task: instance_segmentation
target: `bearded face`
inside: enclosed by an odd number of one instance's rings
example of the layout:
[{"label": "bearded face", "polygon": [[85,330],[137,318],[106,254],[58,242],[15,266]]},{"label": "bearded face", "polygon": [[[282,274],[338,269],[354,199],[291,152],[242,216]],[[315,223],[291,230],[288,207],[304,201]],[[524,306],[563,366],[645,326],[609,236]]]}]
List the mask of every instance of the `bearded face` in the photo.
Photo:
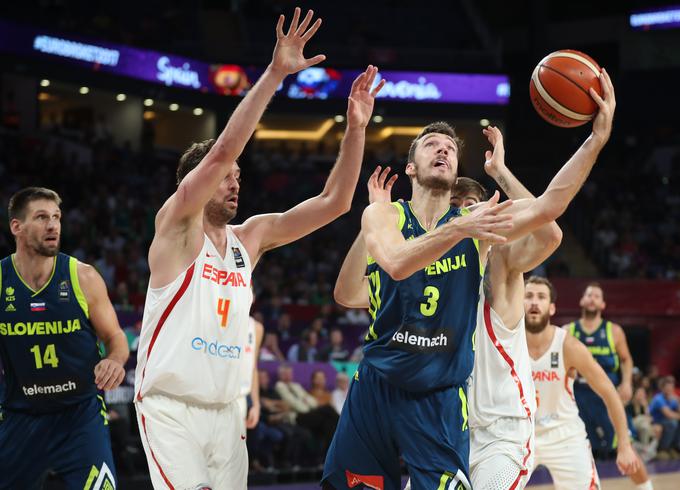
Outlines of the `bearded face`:
[{"label": "bearded face", "polygon": [[240,169],[237,164],[234,164],[232,171],[224,178],[218,187],[213,196],[204,207],[204,216],[211,225],[217,227],[222,227],[229,223],[236,215],[237,211],[240,186]]},{"label": "bearded face", "polygon": [[422,187],[436,191],[449,192],[456,180],[458,160],[458,152],[456,144],[452,138],[446,135],[437,133],[430,133],[422,138],[417,145],[413,161],[407,165],[407,174],[411,177]]},{"label": "bearded face", "polygon": [[527,331],[534,334],[542,332],[546,328],[550,322],[550,318],[555,311],[554,305],[551,301],[550,291],[547,285],[534,283],[526,283],[525,288],[524,306],[525,312],[525,325]]},{"label": "bearded face", "polygon": [[61,222],[61,212],[56,202],[45,199],[39,199],[28,203],[24,220],[14,219],[11,224],[12,232],[17,238],[18,243],[21,242],[28,250],[37,255],[47,257],[55,257],[59,252],[60,244]]}]

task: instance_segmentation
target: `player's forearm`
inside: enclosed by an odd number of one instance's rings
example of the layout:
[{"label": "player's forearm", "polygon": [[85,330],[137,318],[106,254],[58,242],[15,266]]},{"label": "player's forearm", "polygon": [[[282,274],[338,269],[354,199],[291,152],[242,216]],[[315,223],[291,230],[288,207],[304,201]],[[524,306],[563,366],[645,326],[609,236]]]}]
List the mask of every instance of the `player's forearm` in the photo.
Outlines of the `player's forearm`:
[{"label": "player's forearm", "polygon": [[355,307],[356,300],[364,295],[366,305],[368,302],[367,292],[363,287],[367,264],[367,252],[364,239],[362,233],[360,232],[348,252],[342,264],[334,289],[334,297],[335,301],[347,307]]},{"label": "player's forearm", "polygon": [[338,216],[349,211],[359,176],[364,153],[365,139],[365,127],[348,127],[341,143],[339,155],[320,196],[324,202],[324,206]]},{"label": "player's forearm", "polygon": [[107,339],[103,340],[104,345],[107,353],[106,358],[117,362],[124,366],[129,357],[129,348],[125,334],[121,329],[114,335]]},{"label": "player's forearm", "polygon": [[[402,280],[409,277],[417,271],[424,269],[432,264],[454,246],[466,237],[457,227],[454,220],[420,237],[397,244],[378,243],[376,247],[381,252],[372,254],[369,247],[369,252],[383,269],[395,280]],[[382,261],[377,257],[383,257]]]},{"label": "player's forearm", "polygon": [[571,201],[581,188],[591,171],[603,146],[599,141],[591,135],[559,171],[552,180],[546,190],[537,200],[534,206],[538,206],[538,211],[551,221],[556,219],[563,214]]},{"label": "player's forearm", "polygon": [[618,394],[611,382],[603,391],[600,395],[602,398],[608,411],[609,417],[615,429],[619,444],[630,444],[629,433],[624,407]]},{"label": "player's forearm", "polygon": [[632,386],[633,372],[633,362],[631,356],[625,359],[621,359],[621,367],[622,383],[629,384],[627,385]]},{"label": "player's forearm", "polygon": [[506,194],[508,198],[515,200],[527,198],[533,198],[535,197],[506,166],[503,166],[492,176],[496,182]]},{"label": "player's forearm", "polygon": [[255,361],[254,364],[251,385],[251,389],[250,394],[253,405],[260,406],[259,380],[258,376],[257,367],[257,361]]},{"label": "player's forearm", "polygon": [[283,73],[276,72],[269,66],[264,73],[240,103],[232,114],[226,126],[215,143],[220,160],[230,163],[237,159],[250,139],[270,100],[285,77]]}]

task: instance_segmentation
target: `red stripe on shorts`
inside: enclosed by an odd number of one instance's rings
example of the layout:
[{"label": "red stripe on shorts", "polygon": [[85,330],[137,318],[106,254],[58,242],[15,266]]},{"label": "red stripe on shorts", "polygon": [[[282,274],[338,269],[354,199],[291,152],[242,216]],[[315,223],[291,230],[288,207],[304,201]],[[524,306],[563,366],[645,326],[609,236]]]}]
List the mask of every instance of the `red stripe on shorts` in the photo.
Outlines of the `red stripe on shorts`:
[{"label": "red stripe on shorts", "polygon": [[174,490],[174,486],[170,482],[160,465],[151,447],[146,427],[146,420],[143,413],[141,417],[142,419],[142,425],[149,450],[151,454],[152,458],[159,470],[161,475],[168,486],[171,490]]}]

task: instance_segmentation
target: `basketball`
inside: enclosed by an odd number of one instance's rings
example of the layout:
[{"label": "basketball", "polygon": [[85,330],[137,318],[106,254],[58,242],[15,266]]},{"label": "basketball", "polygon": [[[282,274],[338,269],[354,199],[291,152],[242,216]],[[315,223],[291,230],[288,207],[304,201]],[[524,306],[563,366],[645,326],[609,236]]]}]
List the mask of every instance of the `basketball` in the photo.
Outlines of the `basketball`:
[{"label": "basketball", "polygon": [[602,91],[599,80],[601,69],[597,62],[584,53],[574,50],[561,50],[549,54],[538,63],[532,74],[530,84],[530,96],[532,104],[540,116],[551,124],[561,127],[576,127],[585,124],[593,118],[597,112],[598,106],[589,93],[589,88],[593,87],[601,97]]}]

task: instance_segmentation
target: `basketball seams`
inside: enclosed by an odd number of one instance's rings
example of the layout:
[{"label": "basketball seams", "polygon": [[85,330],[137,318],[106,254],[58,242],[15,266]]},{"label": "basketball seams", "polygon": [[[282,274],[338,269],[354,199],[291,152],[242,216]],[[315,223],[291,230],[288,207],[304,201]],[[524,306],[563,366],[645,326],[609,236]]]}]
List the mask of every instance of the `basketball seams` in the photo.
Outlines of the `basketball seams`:
[{"label": "basketball seams", "polygon": [[547,56],[542,60],[540,64],[544,64],[546,62],[550,59],[559,57],[563,57],[573,59],[585,65],[592,70],[596,77],[600,77],[600,71],[595,63],[581,54],[573,53],[575,52],[558,51]]},{"label": "basketball seams", "polygon": [[586,115],[574,112],[561,104],[550,95],[543,86],[538,75],[538,71],[541,66],[540,63],[535,69],[532,75],[532,80],[536,89],[543,100],[552,108],[563,116],[570,118],[576,121],[587,121],[592,119],[592,115]]},{"label": "basketball seams", "polygon": [[574,85],[585,94],[590,98],[591,98],[590,93],[571,78],[559,71],[549,65],[547,65],[541,64],[540,67],[549,70],[553,73],[558,75],[567,80],[572,84]]}]

